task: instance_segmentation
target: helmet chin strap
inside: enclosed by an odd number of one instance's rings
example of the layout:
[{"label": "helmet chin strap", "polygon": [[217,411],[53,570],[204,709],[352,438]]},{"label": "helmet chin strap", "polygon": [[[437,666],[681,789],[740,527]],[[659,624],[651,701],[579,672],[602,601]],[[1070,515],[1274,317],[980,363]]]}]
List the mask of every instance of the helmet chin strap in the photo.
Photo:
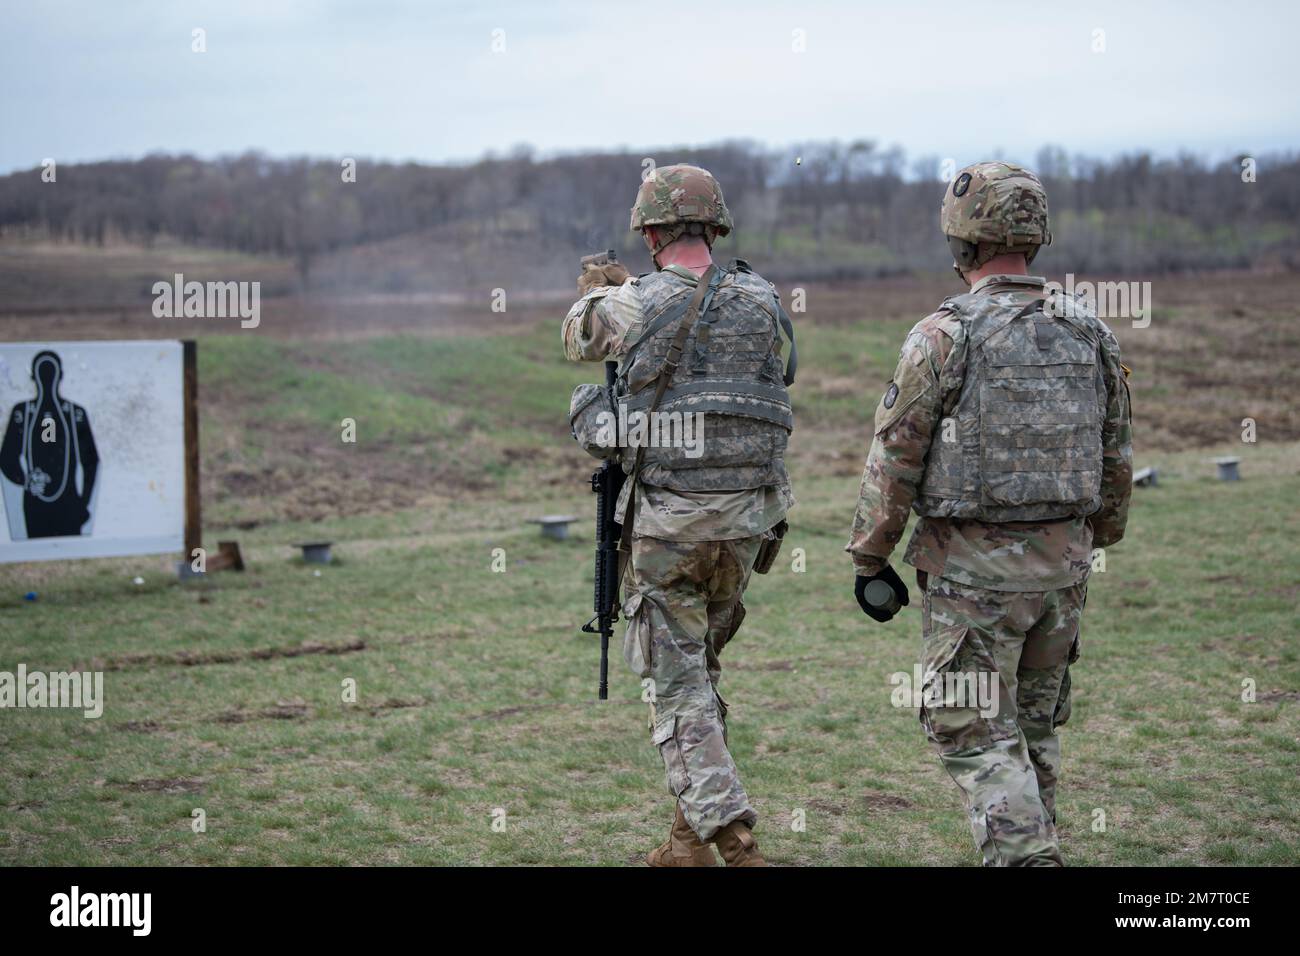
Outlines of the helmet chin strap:
[{"label": "helmet chin strap", "polygon": [[658,253],[669,243],[656,243],[650,236],[649,229],[642,231],[643,240],[651,254],[652,262],[656,271],[662,271],[662,267],[658,260]]},{"label": "helmet chin strap", "polygon": [[[693,222],[689,222],[667,227],[660,226],[652,227],[642,230],[642,237],[650,252],[656,271],[662,271],[663,267],[659,262],[658,255],[668,246],[679,239],[689,236],[696,236],[702,238],[711,250],[715,234],[706,226]],[[654,228],[658,241],[652,241],[649,232],[649,228]]]},{"label": "helmet chin strap", "polygon": [[[1031,264],[1041,248],[1041,244],[1031,243],[1020,246],[1002,246],[1000,253],[997,246],[991,249],[987,246],[985,255],[981,256],[979,244],[948,235],[947,240],[954,257],[953,269],[968,287],[971,283],[964,270],[975,270],[999,254],[1018,252],[1025,256],[1026,267]],[[1050,244],[1051,238],[1049,233],[1047,240],[1043,245]]]},{"label": "helmet chin strap", "polygon": [[652,263],[656,271],[661,271],[662,267],[658,260],[658,253],[667,245],[661,239],[657,241],[651,237],[651,229],[648,227],[642,230],[641,234],[644,242],[651,254]]}]

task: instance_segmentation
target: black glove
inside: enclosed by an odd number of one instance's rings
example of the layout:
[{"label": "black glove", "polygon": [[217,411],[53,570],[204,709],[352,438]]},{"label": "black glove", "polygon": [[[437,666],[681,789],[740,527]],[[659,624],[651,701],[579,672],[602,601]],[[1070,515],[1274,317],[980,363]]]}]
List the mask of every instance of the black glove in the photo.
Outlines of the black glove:
[{"label": "black glove", "polygon": [[892,587],[897,604],[904,607],[910,603],[907,587],[891,567],[887,565],[875,575],[857,575],[855,585],[855,596],[862,610],[877,622],[884,623],[891,619],[897,612],[899,608],[880,607],[868,602],[866,596],[866,589],[872,581],[882,581]]}]

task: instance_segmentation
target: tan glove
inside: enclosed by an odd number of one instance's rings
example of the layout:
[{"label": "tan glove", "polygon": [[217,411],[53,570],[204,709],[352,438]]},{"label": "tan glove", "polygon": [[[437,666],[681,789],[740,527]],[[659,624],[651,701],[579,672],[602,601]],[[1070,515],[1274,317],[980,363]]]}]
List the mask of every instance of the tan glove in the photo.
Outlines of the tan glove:
[{"label": "tan glove", "polygon": [[609,263],[604,265],[594,266],[586,266],[577,281],[579,291],[581,295],[585,295],[594,288],[605,286],[620,286],[630,277],[626,268],[619,263]]}]

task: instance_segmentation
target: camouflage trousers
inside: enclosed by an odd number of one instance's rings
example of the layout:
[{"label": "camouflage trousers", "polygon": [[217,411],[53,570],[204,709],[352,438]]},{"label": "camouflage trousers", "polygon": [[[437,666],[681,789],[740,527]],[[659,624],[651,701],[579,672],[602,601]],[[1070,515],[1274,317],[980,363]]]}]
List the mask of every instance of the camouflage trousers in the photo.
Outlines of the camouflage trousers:
[{"label": "camouflage trousers", "polygon": [[624,611],[628,624],[623,647],[626,663],[643,679],[647,678],[652,710],[651,734],[665,765],[668,791],[676,798],[690,826],[702,840],[709,840],[719,829],[735,820],[757,820],[726,742],[727,705],[716,688],[721,674],[719,655],[739,627],[745,613],[741,600],[761,541],[762,535],[728,541],[676,542],[643,536],[633,536]]},{"label": "camouflage trousers", "polygon": [[[1060,742],[1056,730],[1070,717],[1070,664],[1077,659],[1080,621],[1086,596],[1086,583],[1047,592],[1006,592],[973,587],[918,572],[918,582],[923,592],[923,701],[919,715],[927,736],[963,795],[974,839],[987,866],[1062,865],[1055,829],[1055,797],[1060,760]],[[983,685],[986,700],[970,694]]]}]

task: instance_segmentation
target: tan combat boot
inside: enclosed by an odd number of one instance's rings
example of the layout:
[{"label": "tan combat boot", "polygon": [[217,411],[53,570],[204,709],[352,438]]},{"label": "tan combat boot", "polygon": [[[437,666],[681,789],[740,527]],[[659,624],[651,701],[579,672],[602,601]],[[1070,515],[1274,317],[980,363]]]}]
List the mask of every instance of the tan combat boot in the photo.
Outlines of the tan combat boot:
[{"label": "tan combat boot", "polygon": [[686,821],[679,803],[669,840],[647,855],[647,864],[653,867],[716,867],[716,860],[712,848],[701,841]]},{"label": "tan combat boot", "polygon": [[768,866],[758,849],[750,827],[747,823],[737,820],[720,829],[710,842],[714,843],[728,867],[757,866]]}]

